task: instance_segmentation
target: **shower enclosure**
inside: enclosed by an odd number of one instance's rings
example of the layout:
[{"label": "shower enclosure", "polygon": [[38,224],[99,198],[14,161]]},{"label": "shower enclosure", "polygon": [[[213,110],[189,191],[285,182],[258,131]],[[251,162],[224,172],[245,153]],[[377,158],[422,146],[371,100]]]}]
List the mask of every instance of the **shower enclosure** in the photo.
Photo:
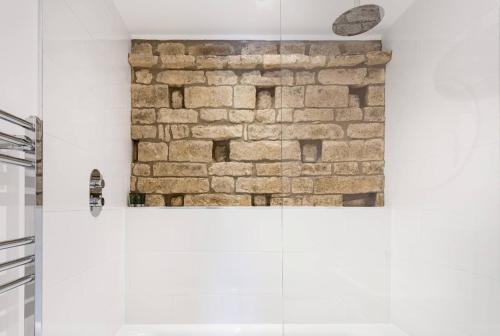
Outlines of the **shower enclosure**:
[{"label": "shower enclosure", "polygon": [[[491,336],[500,332],[500,250],[498,1],[459,2],[446,0],[427,1],[269,0],[183,0],[42,0],[42,93],[44,124],[43,336],[275,335]],[[103,210],[95,217],[89,211],[89,175],[96,168],[105,181]],[[355,15],[349,9],[374,4],[384,9],[375,15],[367,9]],[[9,329],[0,324],[0,335],[18,336]]]}]

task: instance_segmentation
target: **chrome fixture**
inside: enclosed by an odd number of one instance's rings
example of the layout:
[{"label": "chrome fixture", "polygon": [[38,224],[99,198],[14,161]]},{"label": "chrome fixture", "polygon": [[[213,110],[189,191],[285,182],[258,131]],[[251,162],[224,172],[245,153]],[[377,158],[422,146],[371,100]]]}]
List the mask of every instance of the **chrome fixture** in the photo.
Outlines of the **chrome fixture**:
[{"label": "chrome fixture", "polygon": [[[0,273],[15,268],[24,267],[24,276],[0,285],[0,295],[22,286],[32,286],[24,291],[25,309],[25,335],[41,335],[41,327],[42,253],[42,227],[41,229],[43,195],[42,184],[42,169],[43,161],[42,148],[43,136],[42,121],[36,117],[29,117],[27,121],[4,111],[0,109],[0,119],[25,129],[25,135],[13,135],[0,132],[0,162],[24,168],[25,194],[25,209],[26,213],[24,227],[25,237],[0,241],[0,250],[16,248],[22,248],[25,256],[0,263]],[[33,212],[33,215],[27,214]]]},{"label": "chrome fixture", "polygon": [[341,36],[355,36],[366,32],[372,29],[380,23],[384,16],[384,12],[383,8],[377,5],[367,5],[359,6],[359,1],[355,1],[355,7],[345,12],[336,19],[332,27],[334,34]]},{"label": "chrome fixture", "polygon": [[105,186],[105,182],[99,170],[95,169],[90,173],[89,190],[89,205],[91,213],[94,217],[98,216],[102,210],[102,208],[105,204],[105,200],[102,196],[102,190]]}]

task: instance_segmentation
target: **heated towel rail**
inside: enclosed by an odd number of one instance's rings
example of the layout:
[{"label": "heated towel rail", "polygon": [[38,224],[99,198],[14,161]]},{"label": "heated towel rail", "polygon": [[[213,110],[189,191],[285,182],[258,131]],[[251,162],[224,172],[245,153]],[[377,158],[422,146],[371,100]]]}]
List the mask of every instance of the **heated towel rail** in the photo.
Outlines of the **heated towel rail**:
[{"label": "heated towel rail", "polygon": [[36,117],[30,117],[26,120],[20,118],[0,109],[0,120],[24,128],[24,135],[14,135],[0,132],[0,163],[24,168],[25,202],[25,220],[24,227],[25,237],[16,238],[10,240],[0,241],[0,250],[9,250],[23,247],[25,256],[13,259],[0,263],[0,274],[6,271],[24,267],[23,276],[0,284],[0,301],[4,294],[12,291],[22,286],[26,286],[24,293],[24,335],[41,335],[41,270],[42,264],[41,251],[41,227],[43,195],[42,186],[42,144],[43,138],[42,121]]}]

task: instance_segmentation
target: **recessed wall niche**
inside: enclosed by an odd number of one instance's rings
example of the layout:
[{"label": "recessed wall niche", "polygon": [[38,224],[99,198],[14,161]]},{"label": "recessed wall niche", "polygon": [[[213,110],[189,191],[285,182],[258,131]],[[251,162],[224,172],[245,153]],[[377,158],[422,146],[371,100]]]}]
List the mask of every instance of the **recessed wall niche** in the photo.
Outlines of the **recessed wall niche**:
[{"label": "recessed wall niche", "polygon": [[147,206],[382,206],[384,198],[384,157],[385,67],[391,58],[391,52],[382,51],[381,41],[292,42],[297,48],[280,48],[280,42],[238,41],[156,41],[134,40],[129,58],[132,69],[132,124],[131,135],[136,153],[133,158],[130,191],[145,193]]}]

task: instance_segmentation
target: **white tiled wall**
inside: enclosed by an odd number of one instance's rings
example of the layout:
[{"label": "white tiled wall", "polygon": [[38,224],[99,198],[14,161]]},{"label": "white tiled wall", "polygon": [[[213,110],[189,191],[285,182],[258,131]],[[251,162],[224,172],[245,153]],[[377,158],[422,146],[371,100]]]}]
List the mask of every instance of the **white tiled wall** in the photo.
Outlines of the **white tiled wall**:
[{"label": "white tiled wall", "polygon": [[[38,114],[38,25],[37,21],[38,11],[38,2],[31,0],[1,0],[0,5],[0,43],[1,47],[0,58],[1,69],[0,84],[0,108],[22,118]],[[12,165],[0,164],[0,240],[14,239],[24,236],[24,169]],[[23,334],[24,320],[24,286],[13,291],[3,294],[0,299],[0,336],[17,336]],[[14,259],[26,255],[23,247],[0,251],[0,262]],[[23,268],[16,268],[0,274],[0,284],[23,276]],[[6,133],[24,135],[24,129],[1,121],[0,126],[0,131]],[[17,155],[10,150],[8,155]]]},{"label": "white tiled wall", "polygon": [[270,208],[172,209],[128,209],[126,215],[126,323],[282,323],[283,319],[288,323],[366,323],[389,322],[389,217],[385,209],[288,209]]},{"label": "white tiled wall", "polygon": [[465,1],[437,0],[430,5],[424,1],[416,1],[384,37],[384,47],[393,50],[393,59],[388,67],[387,92],[387,144],[386,165],[387,199],[392,212],[392,320],[410,334],[418,336],[488,336],[500,334],[500,170],[499,117],[498,0]]},{"label": "white tiled wall", "polygon": [[[129,120],[129,89],[130,75],[127,57],[130,45],[129,37],[111,0],[78,1],[74,0],[44,0],[43,76],[44,120],[44,240],[43,321],[44,335],[54,336],[61,335],[109,336],[114,334],[124,321],[124,271],[123,266],[124,220],[130,159]],[[92,217],[88,208],[88,184],[90,172],[94,167],[100,170],[106,182],[104,193],[106,205],[99,218]]]}]

